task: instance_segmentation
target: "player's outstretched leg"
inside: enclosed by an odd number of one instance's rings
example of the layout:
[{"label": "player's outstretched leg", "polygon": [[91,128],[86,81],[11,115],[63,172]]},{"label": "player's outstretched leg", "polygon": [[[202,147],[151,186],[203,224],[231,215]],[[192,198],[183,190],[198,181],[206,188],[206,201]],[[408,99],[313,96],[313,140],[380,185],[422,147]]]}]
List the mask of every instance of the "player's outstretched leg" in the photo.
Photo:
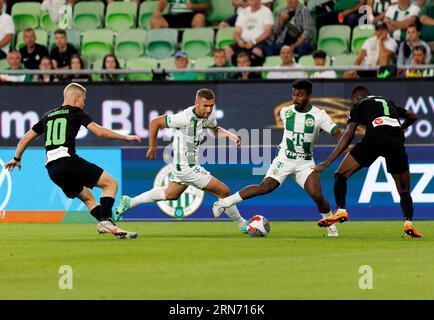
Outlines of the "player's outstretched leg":
[{"label": "player's outstretched leg", "polygon": [[[310,196],[316,204],[319,212],[323,218],[323,219],[332,216],[332,211],[329,203],[322,193],[321,187],[320,178],[318,174],[314,172],[312,172],[305,181],[304,185],[304,189]],[[328,235],[330,237],[338,237],[338,232],[337,227],[333,224],[327,227]]]},{"label": "player's outstretched leg", "polygon": [[[230,195],[230,190],[224,183],[213,177],[212,176],[211,180],[203,190],[217,196],[220,200]],[[240,214],[235,204],[228,206],[225,210],[226,214],[235,222],[236,222],[242,233],[247,233],[247,222]],[[216,216],[213,208],[213,213],[216,218]]]},{"label": "player's outstretched leg", "polygon": [[418,230],[416,230],[412,223],[414,210],[413,203],[411,195],[409,191],[410,181],[410,175],[409,170],[401,174],[391,174],[395,182],[398,192],[400,196],[400,205],[403,212],[405,222],[404,223],[404,232],[409,236],[413,238],[418,238],[423,236]]},{"label": "player's outstretched leg", "polygon": [[181,194],[187,189],[187,186],[172,182],[170,182],[167,188],[159,187],[161,188],[154,188],[139,195],[135,197],[131,197],[124,195],[122,196],[119,204],[115,211],[115,221],[119,221],[124,214],[130,209],[142,204],[149,203],[154,203],[160,201],[170,200],[174,200],[178,199]]},{"label": "player's outstretched leg", "polygon": [[225,197],[214,203],[212,210],[215,218],[217,218],[228,208],[239,203],[240,202],[260,195],[264,195],[269,193],[281,185],[278,181],[270,177],[266,177],[259,185],[254,185],[248,186],[242,189],[238,192],[232,195]]},{"label": "player's outstretched leg", "polygon": [[343,160],[340,165],[335,174],[334,189],[333,187],[337,210],[332,216],[324,218],[318,221],[318,226],[323,227],[327,227],[335,223],[339,222],[341,223],[347,221],[349,217],[349,215],[346,209],[347,180],[347,179],[361,168],[361,166],[354,158],[349,152]]},{"label": "player's outstretched leg", "polygon": [[116,195],[118,188],[118,183],[108,174],[104,171],[96,184],[96,186],[102,189],[102,194],[100,200],[100,222],[97,226],[97,229],[100,234],[106,233],[110,233],[120,238],[136,238],[138,233],[123,230],[116,226],[112,221],[112,210],[115,200]]}]

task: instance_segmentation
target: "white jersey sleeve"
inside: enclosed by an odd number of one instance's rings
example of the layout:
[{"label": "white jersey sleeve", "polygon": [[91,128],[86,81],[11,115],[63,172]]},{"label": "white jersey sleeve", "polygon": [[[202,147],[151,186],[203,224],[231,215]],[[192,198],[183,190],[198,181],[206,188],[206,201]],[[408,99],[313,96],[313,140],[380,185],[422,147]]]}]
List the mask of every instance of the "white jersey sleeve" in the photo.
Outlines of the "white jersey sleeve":
[{"label": "white jersey sleeve", "polygon": [[323,110],[322,113],[320,120],[320,128],[325,132],[331,135],[333,135],[335,131],[335,130],[339,128],[337,124],[333,122],[329,115],[328,115],[326,111]]},{"label": "white jersey sleeve", "polygon": [[186,112],[187,111],[182,111],[182,112],[172,115],[167,115],[166,113],[166,127],[169,128],[182,128],[187,126],[189,122]]}]

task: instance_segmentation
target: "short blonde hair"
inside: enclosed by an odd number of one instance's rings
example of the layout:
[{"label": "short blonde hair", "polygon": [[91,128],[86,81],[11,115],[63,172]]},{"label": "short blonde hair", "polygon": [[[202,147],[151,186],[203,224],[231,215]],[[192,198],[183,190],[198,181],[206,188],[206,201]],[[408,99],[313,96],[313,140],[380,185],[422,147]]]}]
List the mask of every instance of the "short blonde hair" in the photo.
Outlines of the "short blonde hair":
[{"label": "short blonde hair", "polygon": [[65,98],[67,96],[72,96],[79,92],[83,94],[87,93],[86,92],[86,88],[83,86],[77,83],[69,83],[65,88],[63,92]]}]

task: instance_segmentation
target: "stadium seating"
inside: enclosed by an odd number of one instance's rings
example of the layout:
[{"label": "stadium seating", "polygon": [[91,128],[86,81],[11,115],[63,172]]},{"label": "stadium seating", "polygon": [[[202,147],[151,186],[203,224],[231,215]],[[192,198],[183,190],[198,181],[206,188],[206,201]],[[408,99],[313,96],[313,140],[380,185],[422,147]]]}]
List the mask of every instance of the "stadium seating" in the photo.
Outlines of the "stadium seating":
[{"label": "stadium seating", "polygon": [[107,7],[105,19],[105,26],[113,31],[118,32],[133,28],[136,26],[137,10],[137,4],[134,2],[123,2],[117,1],[117,2],[108,3]]},{"label": "stadium seating", "polygon": [[211,0],[210,3],[210,9],[208,10],[207,17],[207,21],[211,22],[212,23],[217,23],[221,21],[225,20],[235,14],[235,9],[232,4],[232,0]]},{"label": "stadium seating", "polygon": [[359,53],[366,39],[370,37],[375,36],[375,30],[373,26],[369,28],[362,28],[358,26],[353,29],[352,35],[351,48],[351,52],[355,53]]},{"label": "stadium seating", "polygon": [[0,70],[4,70],[9,67],[9,65],[7,61],[7,59],[1,59],[0,62]]},{"label": "stadium seating", "polygon": [[345,54],[343,55],[338,55],[334,57],[333,58],[333,66],[350,66],[354,65],[354,61],[356,60],[357,56],[356,54]]},{"label": "stadium seating", "polygon": [[[68,43],[72,44],[76,49],[78,51],[80,51],[81,47],[81,35],[79,30],[71,29],[65,29],[66,32]],[[49,52],[55,45],[55,37],[54,32],[50,34],[49,44],[48,46]]]},{"label": "stadium seating", "polygon": [[[276,17],[277,15],[280,11],[288,6],[287,4],[287,0],[275,0],[273,3],[273,12]],[[298,0],[300,4],[304,5],[304,0]]]},{"label": "stadium seating", "polygon": [[105,6],[103,2],[97,1],[83,1],[78,3],[74,6],[73,23],[74,27],[78,29],[82,32],[89,30],[97,29],[103,27],[103,21]]},{"label": "stadium seating", "polygon": [[[278,55],[274,56],[270,56],[266,57],[265,61],[263,65],[265,67],[273,67],[280,66],[282,62],[280,56]],[[262,72],[261,74],[263,79],[266,79],[268,74],[268,72]]]},{"label": "stadium seating", "polygon": [[139,27],[148,30],[151,28],[151,20],[153,13],[156,9],[159,2],[160,1],[145,1],[141,3],[139,10],[139,17],[138,21]]},{"label": "stadium seating", "polygon": [[[45,30],[37,29],[35,30],[34,30],[36,37],[36,43],[45,46],[47,46],[48,42],[48,34]],[[24,46],[23,35],[24,31],[20,31],[17,35],[16,39],[16,43],[15,47],[17,51],[18,50],[22,47]]]},{"label": "stadium seating", "polygon": [[107,54],[112,53],[113,47],[113,33],[111,30],[103,29],[98,29],[94,30],[89,30],[84,32],[83,34],[81,50],[82,55],[87,59],[94,61],[99,58],[103,57]]},{"label": "stadium seating", "polygon": [[[136,69],[152,69],[156,70],[158,66],[158,64],[157,60],[150,58],[138,57],[140,58],[134,58],[127,61],[126,65],[126,69],[131,69],[129,70]],[[152,80],[152,73],[144,73],[142,74],[128,74],[128,80],[135,81],[148,81]]]},{"label": "stadium seating", "polygon": [[146,31],[142,29],[130,29],[121,32],[116,36],[115,43],[115,55],[119,58],[128,60],[134,58],[142,56],[144,53],[144,48],[146,41]]},{"label": "stadium seating", "polygon": [[214,30],[211,28],[193,28],[191,29],[186,29],[183,34],[182,45],[182,50],[186,52],[192,59],[196,59],[201,57],[208,56],[212,53],[213,48],[214,44]]},{"label": "stadium seating", "polygon": [[421,35],[422,39],[426,42],[434,42],[434,26],[429,26],[425,25],[423,26],[421,31],[422,31]]},{"label": "stadium seating", "polygon": [[55,31],[58,27],[52,20],[50,14],[47,12],[42,11],[40,17],[40,27],[48,33],[51,32]]},{"label": "stadium seating", "polygon": [[13,19],[15,26],[16,32],[22,31],[28,28],[38,28],[39,26],[40,12],[41,4],[37,2],[20,2],[14,4],[12,8],[11,15]]},{"label": "stadium seating", "polygon": [[[203,57],[199,58],[195,61],[194,68],[199,69],[205,69],[215,64],[214,58],[209,56],[207,57]],[[205,78],[205,73],[198,73],[198,77],[197,80],[204,80]]]},{"label": "stadium seating", "polygon": [[170,56],[175,52],[177,44],[178,38],[178,31],[175,29],[171,29],[158,29],[150,30],[147,35],[146,48],[146,54],[149,56],[158,60],[162,60]]},{"label": "stadium seating", "polygon": [[216,43],[215,47],[218,48],[223,48],[228,45],[235,43],[234,37],[233,34],[235,27],[229,27],[227,28],[219,29],[217,32],[216,39]]},{"label": "stadium seating", "polygon": [[343,54],[348,52],[350,37],[351,30],[349,26],[343,25],[331,25],[327,26],[323,26],[319,31],[318,40],[318,49],[324,50],[328,55],[333,56]]}]

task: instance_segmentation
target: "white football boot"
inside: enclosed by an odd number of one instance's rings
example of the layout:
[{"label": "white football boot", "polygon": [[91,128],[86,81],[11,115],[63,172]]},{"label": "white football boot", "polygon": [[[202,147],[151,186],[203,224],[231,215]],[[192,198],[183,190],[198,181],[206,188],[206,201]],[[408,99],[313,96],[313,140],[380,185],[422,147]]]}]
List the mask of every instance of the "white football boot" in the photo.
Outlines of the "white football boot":
[{"label": "white football boot", "polygon": [[98,223],[97,228],[98,233],[101,234],[108,233],[112,234],[120,239],[128,238],[129,239],[133,239],[137,237],[137,233],[133,232],[126,231],[121,229],[108,220],[104,221],[102,221]]},{"label": "white football boot", "polygon": [[220,202],[221,201],[216,201],[218,202],[215,202],[212,208],[212,211],[215,219],[219,218],[221,214],[225,211],[225,209]]}]

